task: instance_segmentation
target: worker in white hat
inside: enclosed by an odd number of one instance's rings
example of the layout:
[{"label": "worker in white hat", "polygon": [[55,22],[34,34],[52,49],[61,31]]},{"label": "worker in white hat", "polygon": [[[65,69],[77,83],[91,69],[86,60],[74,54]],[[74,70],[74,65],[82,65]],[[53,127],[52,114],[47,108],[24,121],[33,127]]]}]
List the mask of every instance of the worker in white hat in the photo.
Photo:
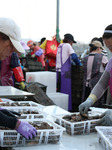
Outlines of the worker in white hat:
[{"label": "worker in white hat", "polygon": [[[22,53],[26,52],[25,51],[22,46],[20,42],[21,38],[20,34],[20,30],[16,23],[11,19],[9,18],[0,18],[0,60],[4,60],[7,57],[13,52]],[[16,112],[12,112],[6,109],[0,108],[0,126],[2,126],[7,127],[11,129],[15,129],[16,131],[22,135],[27,139],[31,139],[36,136],[36,130],[33,126],[26,122],[21,121],[16,117],[17,113]]]},{"label": "worker in white hat", "polygon": [[22,46],[20,42],[21,38],[20,32],[20,28],[18,26],[12,19],[8,18],[0,18],[0,60],[2,60],[8,56],[10,56],[8,55],[14,51],[20,53],[25,53],[25,51]]}]

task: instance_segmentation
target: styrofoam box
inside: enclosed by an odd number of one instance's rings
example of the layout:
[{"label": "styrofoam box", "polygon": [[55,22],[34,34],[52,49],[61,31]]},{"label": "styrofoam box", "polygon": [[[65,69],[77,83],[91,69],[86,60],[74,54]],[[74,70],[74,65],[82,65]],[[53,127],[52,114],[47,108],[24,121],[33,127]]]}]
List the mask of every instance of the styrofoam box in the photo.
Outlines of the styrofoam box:
[{"label": "styrofoam box", "polygon": [[7,147],[28,146],[42,144],[50,144],[48,143],[54,144],[58,144],[56,143],[60,142],[61,137],[63,133],[64,130],[65,132],[65,129],[55,123],[48,121],[50,120],[41,119],[35,120],[37,119],[33,120],[28,120],[26,121],[26,119],[23,121],[29,122],[32,122],[38,125],[39,125],[43,122],[45,122],[49,124],[49,125],[53,127],[52,129],[40,129],[42,130],[38,129],[37,132],[37,134],[35,138],[31,140],[27,140],[14,130],[0,130],[0,146],[3,147]]},{"label": "styrofoam box", "polygon": [[47,93],[48,96],[56,105],[65,110],[68,110],[68,94],[66,94],[57,92],[55,93]]},{"label": "styrofoam box", "polygon": [[97,130],[99,139],[99,143],[101,144],[103,149],[106,150],[112,150],[112,127],[110,126],[96,126],[95,129]]},{"label": "styrofoam box", "polygon": [[[78,122],[73,122],[73,123],[69,121],[67,121],[64,119],[62,118],[66,115],[53,115],[53,117],[56,123],[60,125],[61,125],[61,126],[66,128],[66,132],[70,135],[76,135],[89,134],[95,132],[96,132],[95,127],[98,120],[99,122],[99,119],[90,120]],[[100,111],[99,113],[97,112],[98,113],[93,112],[93,114],[91,113],[90,115],[99,115],[97,114],[101,115]],[[80,114],[78,113],[72,113],[70,114],[68,115],[76,114]]]},{"label": "styrofoam box", "polygon": [[56,72],[44,71],[40,71],[38,72],[26,72],[26,82],[29,82],[27,83],[32,82],[38,82],[46,86],[47,86],[47,90],[46,93],[55,93],[56,91]]}]

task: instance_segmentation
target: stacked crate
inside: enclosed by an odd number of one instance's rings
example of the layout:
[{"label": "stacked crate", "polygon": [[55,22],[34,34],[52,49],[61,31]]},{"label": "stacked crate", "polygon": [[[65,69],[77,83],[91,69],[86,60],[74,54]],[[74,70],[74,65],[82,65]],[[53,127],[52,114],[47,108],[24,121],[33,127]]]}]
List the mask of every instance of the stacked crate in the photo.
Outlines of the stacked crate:
[{"label": "stacked crate", "polygon": [[72,80],[72,110],[73,112],[77,112],[78,110],[78,106],[80,105],[82,98],[83,83],[83,67],[81,66],[72,66],[72,72],[71,76]]}]

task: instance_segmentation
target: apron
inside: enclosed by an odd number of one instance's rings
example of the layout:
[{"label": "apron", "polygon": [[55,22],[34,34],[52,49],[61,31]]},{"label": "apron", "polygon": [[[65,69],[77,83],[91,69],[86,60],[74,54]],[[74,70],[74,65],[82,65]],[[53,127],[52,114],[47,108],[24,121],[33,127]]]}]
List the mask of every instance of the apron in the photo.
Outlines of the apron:
[{"label": "apron", "polygon": [[110,75],[109,86],[111,95],[112,97],[112,70],[111,68]]},{"label": "apron", "polygon": [[68,58],[64,64],[63,65],[62,58],[62,45],[61,48],[61,54],[60,52],[61,58],[61,67],[62,65],[61,70],[61,91],[59,92],[64,93],[69,95],[69,99],[68,110],[71,111],[72,109],[72,100],[71,85],[71,60],[70,55]]},{"label": "apron", "polygon": [[1,64],[0,77],[1,82],[2,86],[14,86],[12,76],[13,76],[13,72],[10,66],[11,62],[11,55],[13,54],[10,54],[6,59],[2,60]]}]

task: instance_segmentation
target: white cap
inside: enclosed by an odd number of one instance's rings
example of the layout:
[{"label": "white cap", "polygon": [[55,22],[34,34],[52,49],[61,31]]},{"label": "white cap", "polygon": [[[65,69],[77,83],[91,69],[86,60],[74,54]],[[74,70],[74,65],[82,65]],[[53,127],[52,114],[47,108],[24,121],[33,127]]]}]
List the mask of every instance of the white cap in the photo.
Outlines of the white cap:
[{"label": "white cap", "polygon": [[104,49],[101,42],[97,41],[92,41],[94,42],[90,43],[99,48],[100,48]]},{"label": "white cap", "polygon": [[0,18],[0,32],[1,32],[8,36],[11,41],[13,45],[16,49],[17,51],[21,53],[25,53],[25,51],[20,42],[21,38],[20,29],[16,23],[14,22],[15,21],[9,18]]}]

